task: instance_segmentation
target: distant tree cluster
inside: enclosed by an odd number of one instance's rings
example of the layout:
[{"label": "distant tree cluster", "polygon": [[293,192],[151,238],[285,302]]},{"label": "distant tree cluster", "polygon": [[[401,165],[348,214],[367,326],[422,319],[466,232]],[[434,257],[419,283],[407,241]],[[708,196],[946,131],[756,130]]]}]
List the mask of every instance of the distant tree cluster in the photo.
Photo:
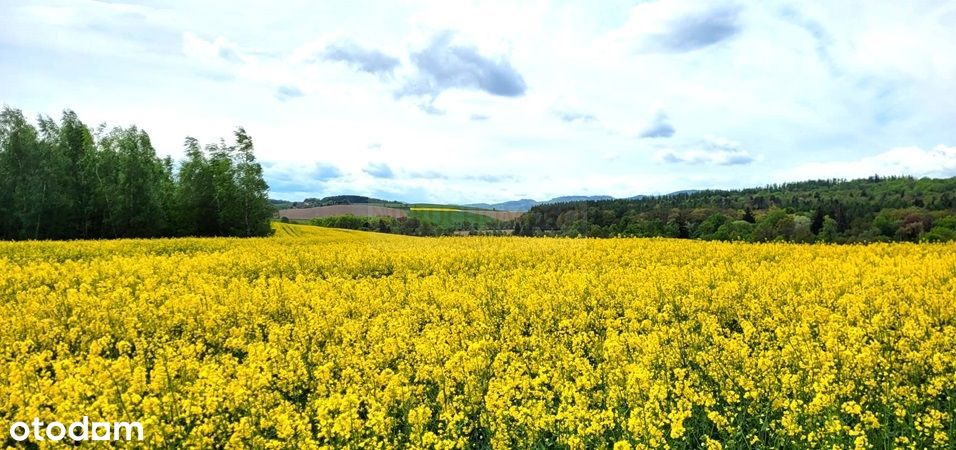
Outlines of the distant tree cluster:
[{"label": "distant tree cluster", "polygon": [[367,204],[372,204],[380,206],[390,206],[399,207],[406,206],[403,202],[386,200],[363,196],[355,195],[338,195],[336,196],[330,196],[322,198],[306,198],[301,202],[290,202],[289,208],[307,208],[338,205]]},{"label": "distant tree cluster", "polygon": [[349,229],[416,236],[443,236],[468,233],[483,234],[491,234],[511,225],[511,221],[500,221],[490,222],[482,225],[465,221],[451,225],[444,226],[414,217],[367,217],[350,215],[345,215],[314,218],[308,222],[312,225],[333,228]]},{"label": "distant tree cluster", "polygon": [[196,139],[186,138],[186,158],[177,168],[170,157],[158,158],[146,132],[134,126],[90,129],[70,110],[65,111],[59,123],[46,116],[39,117],[36,127],[27,121],[20,110],[4,107],[0,115],[0,240],[38,239],[86,239],[187,236],[262,236],[272,233],[269,221],[273,213],[267,194],[269,188],[263,179],[261,166],[255,160],[252,140],[242,127],[236,130],[234,144],[219,143],[202,148]]},{"label": "distant tree cluster", "polygon": [[956,178],[940,179],[876,176],[859,180],[825,180],[773,185],[763,188],[728,191],[711,190],[637,199],[550,204],[536,206],[518,220],[515,226],[515,234],[528,236],[549,235],[600,237],[625,236],[691,238],[714,240],[765,242],[770,241],[843,243],[889,241],[932,242],[956,240]]}]

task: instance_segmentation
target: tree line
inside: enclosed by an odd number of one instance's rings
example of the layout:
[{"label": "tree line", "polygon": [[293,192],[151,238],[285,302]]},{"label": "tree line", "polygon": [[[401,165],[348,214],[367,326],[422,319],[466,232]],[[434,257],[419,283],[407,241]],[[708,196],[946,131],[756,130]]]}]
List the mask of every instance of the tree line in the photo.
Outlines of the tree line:
[{"label": "tree line", "polygon": [[603,237],[624,236],[690,238],[721,240],[853,243],[885,241],[956,241],[956,178],[940,179],[875,176],[857,180],[821,180],[782,184],[744,190],[711,190],[641,198],[537,205],[517,220],[515,235],[534,236],[549,235]]},{"label": "tree line", "polygon": [[401,208],[409,206],[401,201],[393,201],[380,199],[357,195],[336,195],[320,198],[309,197],[301,201],[293,201],[273,199],[271,201],[274,207],[278,209],[301,209],[337,205],[372,204],[377,206],[394,207]]},{"label": "tree line", "polygon": [[256,162],[252,139],[243,128],[236,128],[233,143],[220,142],[202,147],[195,138],[185,138],[185,159],[177,164],[169,157],[158,157],[146,131],[135,126],[107,128],[105,124],[93,129],[84,124],[72,110],[65,110],[58,122],[47,116],[38,117],[36,125],[31,124],[20,110],[5,106],[0,113],[0,240],[135,238],[185,236],[263,236],[271,233],[270,220],[274,211],[268,200],[268,186],[263,178],[261,166]]}]

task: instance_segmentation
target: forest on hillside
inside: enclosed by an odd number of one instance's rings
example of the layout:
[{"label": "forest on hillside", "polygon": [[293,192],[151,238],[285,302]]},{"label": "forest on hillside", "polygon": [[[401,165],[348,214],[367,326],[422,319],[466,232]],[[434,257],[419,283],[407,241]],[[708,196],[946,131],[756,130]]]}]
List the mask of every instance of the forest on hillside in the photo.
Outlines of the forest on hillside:
[{"label": "forest on hillside", "polygon": [[186,236],[260,236],[272,233],[269,222],[274,210],[267,199],[268,187],[262,176],[262,169],[255,159],[252,139],[242,127],[235,130],[233,143],[220,142],[202,147],[197,139],[185,138],[185,159],[177,164],[169,157],[162,158],[157,155],[146,132],[134,126],[107,128],[105,124],[93,129],[83,123],[73,111],[66,110],[58,122],[47,116],[39,116],[35,126],[24,117],[22,111],[5,106],[0,113],[0,240],[132,238]]},{"label": "forest on hillside", "polygon": [[386,200],[363,196],[355,195],[336,195],[322,198],[306,198],[301,201],[293,201],[272,199],[270,201],[276,209],[288,209],[309,208],[338,205],[369,204],[374,204],[378,206],[395,207],[402,207],[409,206],[405,203],[400,201]]},{"label": "forest on hillside", "polygon": [[603,237],[621,236],[695,238],[710,240],[776,241],[844,243],[890,241],[956,241],[956,178],[940,179],[874,176],[851,181],[835,179],[782,184],[744,190],[710,190],[641,198],[537,205],[519,219],[515,226],[515,235],[534,236],[549,235]]}]

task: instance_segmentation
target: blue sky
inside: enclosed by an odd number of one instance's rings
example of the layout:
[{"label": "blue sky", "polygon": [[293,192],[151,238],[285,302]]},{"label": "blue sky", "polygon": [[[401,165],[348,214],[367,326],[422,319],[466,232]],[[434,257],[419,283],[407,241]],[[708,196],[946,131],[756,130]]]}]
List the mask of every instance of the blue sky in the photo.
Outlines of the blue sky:
[{"label": "blue sky", "polygon": [[0,5],[0,101],[30,114],[55,114],[68,106],[89,124],[137,125],[149,132],[159,153],[180,157],[185,135],[212,143],[242,124],[252,135],[274,197],[291,199],[349,193],[412,201],[487,202],[566,195],[605,194],[619,197],[696,188],[735,188],[806,179],[900,174],[942,177],[956,173],[956,2],[832,2],[560,1],[244,2],[3,1]]}]

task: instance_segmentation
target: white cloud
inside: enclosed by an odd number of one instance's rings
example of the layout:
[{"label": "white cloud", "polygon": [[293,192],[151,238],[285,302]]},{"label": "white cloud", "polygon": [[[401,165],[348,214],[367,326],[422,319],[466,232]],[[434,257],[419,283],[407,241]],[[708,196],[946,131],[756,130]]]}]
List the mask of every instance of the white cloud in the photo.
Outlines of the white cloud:
[{"label": "white cloud", "polygon": [[243,58],[240,54],[235,45],[220,35],[211,41],[198,36],[191,32],[185,32],[182,36],[182,45],[183,53],[188,57],[208,62],[221,60],[235,63],[242,62]]},{"label": "white cloud", "polygon": [[956,147],[938,146],[927,150],[917,147],[899,147],[871,156],[864,157],[856,160],[840,160],[825,162],[813,162],[801,164],[794,168],[783,171],[779,174],[780,178],[789,181],[815,179],[846,178],[848,179],[862,178],[874,175],[891,176],[908,175],[918,177],[949,177],[956,176]]},{"label": "white cloud", "polygon": [[[187,134],[211,143],[241,124],[253,135],[259,159],[284,165],[267,173],[268,181],[296,195],[386,194],[411,200],[479,202],[578,194],[630,195],[709,187],[744,187],[791,179],[866,175],[877,172],[952,175],[946,146],[956,145],[956,95],[956,4],[944,2],[884,2],[861,8],[848,3],[700,2],[685,0],[580,2],[510,1],[306,2],[279,8],[267,3],[238,0],[224,9],[222,3],[179,0],[139,6],[95,1],[10,0],[0,2],[0,100],[35,115],[73,107],[88,124],[135,124],[147,130],[160,153],[177,155]],[[394,95],[418,75],[438,98]],[[312,183],[316,160],[336,168],[342,175]],[[364,171],[376,163],[391,168],[394,178],[375,178]],[[880,157],[870,156],[871,149],[906,148]],[[454,32],[453,40],[432,45],[442,31]],[[446,175],[404,180],[403,173]],[[428,56],[416,65],[413,54]]]},{"label": "white cloud", "polygon": [[611,41],[625,48],[638,52],[682,53],[704,48],[719,43],[736,35],[742,29],[739,16],[741,7],[727,1],[702,2],[679,0],[661,0],[640,3],[631,10],[628,21],[621,27],[608,35]]},{"label": "white cloud", "polygon": [[354,42],[348,39],[344,39],[337,42],[331,43],[324,48],[321,52],[321,57],[326,60],[342,62],[347,64],[355,69],[363,72],[385,76],[390,74],[400,63],[399,59],[376,49],[371,49],[365,48]]},{"label": "white cloud", "polygon": [[655,155],[659,162],[674,164],[693,164],[729,166],[749,164],[759,159],[749,152],[741,149],[739,142],[718,136],[706,136],[699,146],[692,148],[680,150],[666,149],[658,151]]},{"label": "white cloud", "polygon": [[654,118],[640,133],[638,137],[645,138],[668,138],[674,135],[676,131],[666,114],[661,110]]},{"label": "white cloud", "polygon": [[754,161],[754,157],[745,151],[737,150],[693,150],[661,150],[656,155],[658,160],[662,162],[669,163],[699,164],[720,165],[742,165],[749,164]]}]

